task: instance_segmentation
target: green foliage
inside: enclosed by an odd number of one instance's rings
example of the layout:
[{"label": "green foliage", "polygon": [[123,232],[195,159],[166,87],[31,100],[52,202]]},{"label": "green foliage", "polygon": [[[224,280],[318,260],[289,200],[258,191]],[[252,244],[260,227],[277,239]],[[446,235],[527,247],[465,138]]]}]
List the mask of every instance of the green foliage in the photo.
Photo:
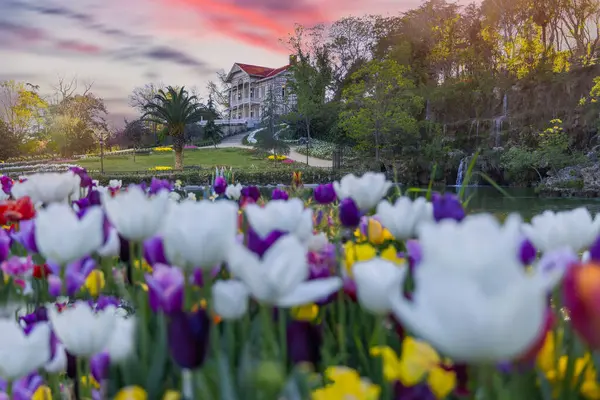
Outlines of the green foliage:
[{"label": "green foliage", "polygon": [[212,142],[215,148],[217,144],[223,136],[223,132],[221,126],[215,123],[215,118],[216,112],[212,98],[210,96],[207,106],[208,115],[207,122],[203,129],[203,139]]},{"label": "green foliage", "polygon": [[184,135],[185,126],[191,124],[198,122],[209,115],[204,107],[201,106],[196,96],[189,94],[184,87],[177,89],[169,85],[166,90],[160,89],[155,97],[149,102],[144,107],[145,112],[141,119],[143,119],[165,125],[168,133],[173,139],[173,146],[176,155],[175,160],[175,169],[183,169],[183,157]]},{"label": "green foliage", "polygon": [[[302,172],[302,179],[304,183],[308,184],[312,183],[316,184],[327,183],[340,179],[345,175],[351,172],[357,174],[363,173],[365,171],[347,170],[336,170],[321,168],[302,166],[290,166],[283,164],[278,164],[268,168],[252,169],[233,169],[234,181],[242,183],[245,185],[264,185],[287,184],[291,182],[293,172],[298,171]],[[124,174],[112,173],[103,174],[91,173],[92,179],[97,179],[102,184],[107,184],[112,179],[118,179],[122,180],[124,185],[135,183],[148,182],[154,177],[159,177],[162,179],[177,180],[181,180],[184,185],[209,185],[214,173],[214,168],[200,169],[202,170],[184,171],[150,172],[141,172],[136,174],[128,173]]]},{"label": "green foliage", "polygon": [[267,91],[266,98],[262,105],[261,120],[261,126],[264,128],[256,134],[254,138],[258,141],[254,145],[255,148],[263,153],[276,155],[281,154],[289,154],[290,149],[288,145],[282,141],[278,139],[278,133],[286,127],[280,123],[280,115],[278,111],[279,106],[274,87],[269,87]]},{"label": "green foliage", "polygon": [[407,68],[391,60],[379,61],[375,60],[368,63],[351,77],[354,82],[349,86],[345,88],[342,96],[345,106],[340,116],[339,124],[357,144],[358,148],[366,153],[374,154],[376,161],[381,160],[381,153],[384,146],[391,151],[398,150],[403,153],[411,153],[415,151],[418,138],[418,123],[416,117],[422,110],[424,104],[423,99],[414,92],[415,87],[412,81],[406,77]]}]

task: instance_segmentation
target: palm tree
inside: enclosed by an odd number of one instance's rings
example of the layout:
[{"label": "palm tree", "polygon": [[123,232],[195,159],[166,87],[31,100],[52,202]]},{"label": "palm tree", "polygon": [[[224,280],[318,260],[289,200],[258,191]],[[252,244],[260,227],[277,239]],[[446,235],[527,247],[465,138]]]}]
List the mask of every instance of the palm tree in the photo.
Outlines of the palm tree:
[{"label": "palm tree", "polygon": [[188,93],[184,87],[176,88],[169,86],[166,90],[161,89],[144,107],[145,112],[142,119],[162,124],[166,127],[167,134],[171,136],[173,141],[173,148],[175,152],[175,170],[182,170],[184,162],[184,129],[186,125],[192,124],[201,120],[208,115],[207,110],[199,102],[197,97]]}]

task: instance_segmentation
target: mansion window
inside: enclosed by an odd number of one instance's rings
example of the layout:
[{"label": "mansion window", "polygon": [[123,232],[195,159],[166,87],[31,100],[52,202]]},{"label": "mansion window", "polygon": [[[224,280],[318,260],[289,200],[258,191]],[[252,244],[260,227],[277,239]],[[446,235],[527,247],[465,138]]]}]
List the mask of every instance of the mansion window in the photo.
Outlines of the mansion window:
[{"label": "mansion window", "polygon": [[250,97],[251,99],[254,98],[254,88],[250,88]]}]

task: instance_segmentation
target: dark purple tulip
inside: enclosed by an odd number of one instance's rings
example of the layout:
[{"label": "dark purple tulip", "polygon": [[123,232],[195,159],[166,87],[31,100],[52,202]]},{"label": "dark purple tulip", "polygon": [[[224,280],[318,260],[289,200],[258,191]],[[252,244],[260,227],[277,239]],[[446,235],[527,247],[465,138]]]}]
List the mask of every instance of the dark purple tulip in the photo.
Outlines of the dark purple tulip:
[{"label": "dark purple tulip", "polygon": [[93,378],[98,382],[105,380],[108,376],[109,369],[110,363],[110,357],[107,352],[103,352],[95,355],[90,359],[90,371]]},{"label": "dark purple tulip", "polygon": [[414,386],[409,387],[403,386],[400,382],[396,382],[394,389],[394,400],[436,400],[436,397],[425,382]]},{"label": "dark purple tulip", "polygon": [[0,177],[0,183],[2,187],[2,189],[4,193],[10,195],[11,193],[12,188],[13,184],[13,179],[8,176],[4,175]]},{"label": "dark purple tulip", "polygon": [[83,188],[90,188],[93,186],[93,182],[91,178],[87,173],[86,169],[84,168],[75,166],[70,168],[70,171],[79,176],[81,180],[80,183],[80,187]]},{"label": "dark purple tulip", "polygon": [[96,261],[92,258],[86,257],[67,265],[65,275],[66,288],[68,296],[72,296],[83,287],[88,276],[96,266]]},{"label": "dark purple tulip", "polygon": [[158,236],[155,236],[144,241],[143,246],[143,254],[145,259],[149,265],[153,266],[156,264],[169,264],[164,253],[164,250],[162,237]]},{"label": "dark purple tulip", "polygon": [[359,225],[361,218],[361,214],[359,210],[354,201],[350,198],[346,198],[341,201],[339,208],[339,218],[342,225],[348,228],[355,228]]},{"label": "dark purple tulip", "polygon": [[525,238],[521,244],[519,252],[519,256],[521,261],[523,265],[527,266],[531,264],[535,260],[537,255],[537,251],[532,242]]},{"label": "dark purple tulip", "polygon": [[249,228],[247,233],[248,237],[247,244],[248,249],[255,253],[261,258],[267,250],[281,237],[285,235],[285,233],[280,231],[274,231],[270,233],[267,237],[263,239],[253,230]]},{"label": "dark purple tulip", "polygon": [[293,364],[297,364],[307,362],[317,366],[320,361],[320,350],[323,340],[323,333],[322,326],[306,321],[295,321],[290,322],[287,327],[287,346],[289,353],[289,357]]},{"label": "dark purple tulip", "polygon": [[52,274],[48,275],[47,279],[48,285],[48,291],[51,296],[56,297],[60,296],[62,292],[62,283],[61,279],[58,275]]},{"label": "dark purple tulip", "polygon": [[466,215],[463,207],[458,197],[450,193],[445,193],[443,196],[435,192],[432,199],[434,219],[438,222],[445,219],[452,219],[460,222],[464,219]]},{"label": "dark purple tulip", "polygon": [[4,229],[0,228],[0,262],[1,262],[7,259],[10,254],[11,238],[10,236]]},{"label": "dark purple tulip", "polygon": [[119,235],[120,245],[120,250],[119,259],[124,263],[129,263],[131,259],[129,244],[128,240]]},{"label": "dark purple tulip", "polygon": [[217,176],[215,180],[213,185],[213,189],[216,194],[220,196],[221,195],[225,193],[227,186],[227,182],[225,178],[221,176]]},{"label": "dark purple tulip", "polygon": [[201,366],[205,359],[209,341],[210,323],[210,319],[204,308],[188,314],[182,311],[176,312],[170,316],[168,324],[168,343],[171,356],[177,365],[182,368],[192,370]]},{"label": "dark purple tulip", "polygon": [[277,188],[273,190],[272,195],[272,200],[288,200],[289,198],[289,196],[287,192],[283,190]]},{"label": "dark purple tulip", "polygon": [[152,195],[156,194],[160,191],[163,190],[172,191],[173,189],[173,185],[167,180],[162,180],[153,177],[150,185],[149,194]]},{"label": "dark purple tulip", "polygon": [[331,183],[323,184],[316,187],[313,191],[313,196],[316,202],[320,204],[328,204],[333,203],[336,199],[336,194],[334,189],[334,185]]},{"label": "dark purple tulip", "polygon": [[38,322],[48,321],[48,316],[46,308],[41,306],[37,308],[31,313],[26,315],[19,318],[19,320],[27,326],[32,325]]},{"label": "dark purple tulip", "polygon": [[96,301],[95,306],[97,310],[103,310],[107,307],[109,306],[118,307],[120,303],[119,299],[113,296],[108,296],[100,295]]},{"label": "dark purple tulip", "polygon": [[171,267],[161,264],[156,264],[152,274],[146,274],[145,276],[148,287],[149,303],[151,309],[155,312],[162,311],[167,314],[177,313],[183,309],[184,297],[185,277],[182,271],[176,267]]},{"label": "dark purple tulip", "polygon": [[599,236],[589,249],[590,255],[590,259],[594,261],[600,261],[600,238]]},{"label": "dark purple tulip", "polygon": [[260,190],[255,186],[247,186],[243,188],[242,187],[241,195],[244,197],[250,198],[254,201],[256,202],[260,197]]},{"label": "dark purple tulip", "polygon": [[26,220],[19,223],[19,230],[11,232],[12,239],[18,243],[23,246],[28,253],[39,253],[37,246],[35,238],[35,220]]},{"label": "dark purple tulip", "polygon": [[35,393],[39,387],[43,385],[43,378],[39,374],[35,373],[31,373],[31,374],[16,381],[13,386],[13,393],[12,400],[29,400],[33,398]]}]

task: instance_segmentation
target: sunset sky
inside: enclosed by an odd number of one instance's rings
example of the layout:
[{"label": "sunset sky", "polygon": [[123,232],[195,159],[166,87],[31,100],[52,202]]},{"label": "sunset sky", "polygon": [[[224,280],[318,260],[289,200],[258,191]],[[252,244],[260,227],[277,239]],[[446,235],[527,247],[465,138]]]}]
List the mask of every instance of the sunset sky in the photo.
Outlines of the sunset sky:
[{"label": "sunset sky", "polygon": [[229,68],[235,62],[277,67],[287,64],[289,51],[278,41],[292,31],[295,23],[306,25],[331,21],[343,16],[370,13],[395,15],[402,11],[418,6],[419,0],[128,0],[0,0],[0,80],[13,79],[39,85],[42,93],[50,93],[59,76],[69,79],[76,76],[81,81],[94,81],[93,92],[105,99],[113,123],[121,122],[124,116],[134,116],[135,112],[127,106],[127,98],[133,88],[151,82],[163,82],[170,85],[197,86],[204,95],[207,81],[216,79],[216,71]]}]

